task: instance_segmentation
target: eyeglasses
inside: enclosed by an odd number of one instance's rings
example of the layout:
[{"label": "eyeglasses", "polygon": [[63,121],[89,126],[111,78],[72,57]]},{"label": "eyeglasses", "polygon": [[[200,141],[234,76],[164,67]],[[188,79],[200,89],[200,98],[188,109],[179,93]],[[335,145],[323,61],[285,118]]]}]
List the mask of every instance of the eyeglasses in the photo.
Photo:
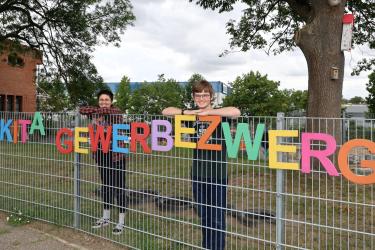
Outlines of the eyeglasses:
[{"label": "eyeglasses", "polygon": [[194,94],[194,98],[197,99],[210,99],[210,94]]}]

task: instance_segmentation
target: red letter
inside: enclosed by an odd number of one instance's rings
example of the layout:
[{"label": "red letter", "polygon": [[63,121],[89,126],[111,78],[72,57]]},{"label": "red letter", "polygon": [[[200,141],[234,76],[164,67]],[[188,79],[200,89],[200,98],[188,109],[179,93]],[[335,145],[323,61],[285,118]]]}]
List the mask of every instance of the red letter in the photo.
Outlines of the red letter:
[{"label": "red letter", "polygon": [[56,138],[56,145],[58,150],[63,154],[68,154],[72,152],[73,150],[73,141],[71,140],[65,140],[64,142],[67,146],[67,148],[66,149],[62,147],[62,145],[61,138],[63,134],[67,134],[67,136],[71,137],[73,136],[73,132],[69,129],[65,128],[61,128],[57,133]]},{"label": "red letter", "polygon": [[100,140],[102,147],[103,154],[104,153],[108,153],[110,146],[110,141],[112,133],[112,126],[108,126],[107,129],[107,134],[105,137],[104,128],[104,127],[100,125],[97,126],[96,134],[94,136],[94,130],[92,125],[88,125],[89,130],[89,134],[91,145],[91,151],[93,152],[97,151],[99,140]]},{"label": "red letter", "polygon": [[[145,123],[131,123],[131,140],[130,151],[132,152],[136,152],[137,144],[136,144],[138,140],[140,143],[145,153],[151,153],[151,149],[150,148],[147,144],[146,140],[150,133],[150,129],[148,125]],[[138,128],[142,128],[144,132],[144,134],[138,134],[137,131]]]}]

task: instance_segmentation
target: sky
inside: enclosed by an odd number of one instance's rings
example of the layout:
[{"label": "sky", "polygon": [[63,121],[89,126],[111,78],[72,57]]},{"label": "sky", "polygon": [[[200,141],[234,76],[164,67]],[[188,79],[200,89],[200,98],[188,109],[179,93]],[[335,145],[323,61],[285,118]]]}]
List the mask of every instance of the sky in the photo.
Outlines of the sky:
[{"label": "sky", "polygon": [[[206,10],[187,0],[132,0],[133,11],[137,19],[132,27],[129,27],[123,36],[120,48],[112,46],[102,46],[97,48],[94,54],[93,61],[105,82],[119,82],[124,75],[128,76],[133,82],[146,81],[151,82],[156,80],[158,75],[164,73],[166,78],[172,78],[178,81],[187,81],[193,73],[198,73],[204,76],[209,81],[233,82],[237,77],[252,71],[258,71],[263,75],[267,75],[269,80],[280,81],[280,88],[303,90],[307,89],[308,74],[306,61],[299,48],[276,56],[268,55],[262,50],[253,50],[246,52],[237,52],[231,53],[224,57],[218,57],[225,49],[229,49],[230,36],[226,32],[225,25],[229,19],[239,19],[243,6],[238,4],[232,12],[220,14],[216,11]],[[368,80],[368,73],[363,73],[359,76],[349,76],[352,69],[362,57],[374,56],[375,52],[363,47],[355,48],[350,52],[345,52],[345,74],[343,90],[343,97],[347,99],[357,96],[367,97],[366,84]]]}]

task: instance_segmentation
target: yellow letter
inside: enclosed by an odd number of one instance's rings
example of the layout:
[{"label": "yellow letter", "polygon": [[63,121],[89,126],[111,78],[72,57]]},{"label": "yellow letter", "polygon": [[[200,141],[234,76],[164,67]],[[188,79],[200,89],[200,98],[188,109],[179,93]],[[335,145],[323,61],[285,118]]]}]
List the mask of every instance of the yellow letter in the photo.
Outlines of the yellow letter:
[{"label": "yellow letter", "polygon": [[192,142],[185,142],[181,141],[181,134],[185,133],[188,134],[193,134],[195,133],[195,129],[193,128],[184,128],[181,126],[181,122],[184,121],[194,121],[196,120],[196,116],[194,115],[176,115],[175,118],[175,147],[188,148],[196,148],[196,143]]},{"label": "yellow letter", "polygon": [[298,130],[270,130],[269,133],[269,167],[272,168],[276,169],[280,169],[299,170],[299,164],[297,163],[278,162],[277,159],[278,152],[283,152],[296,153],[297,149],[297,147],[296,146],[286,145],[281,145],[277,144],[277,137],[298,137]]},{"label": "yellow letter", "polygon": [[76,127],[75,130],[74,151],[74,152],[84,154],[88,154],[89,151],[88,148],[84,149],[85,148],[80,148],[80,143],[86,143],[88,142],[88,138],[86,137],[80,137],[80,134],[81,132],[88,133],[88,128],[86,127]]}]

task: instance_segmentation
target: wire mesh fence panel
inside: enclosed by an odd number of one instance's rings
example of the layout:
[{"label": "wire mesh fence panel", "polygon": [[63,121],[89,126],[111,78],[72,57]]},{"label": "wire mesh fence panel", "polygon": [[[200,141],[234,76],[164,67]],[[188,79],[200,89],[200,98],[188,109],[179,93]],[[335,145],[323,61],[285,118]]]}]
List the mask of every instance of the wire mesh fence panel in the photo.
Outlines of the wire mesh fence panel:
[{"label": "wire mesh fence panel", "polygon": [[[362,185],[353,183],[341,173],[338,162],[338,153],[344,144],[354,139],[364,139],[374,142],[374,120],[332,119],[316,119],[300,117],[240,117],[236,119],[186,116],[175,117],[113,114],[81,116],[77,113],[17,113],[1,112],[0,117],[0,210],[9,212],[21,210],[23,214],[29,217],[77,229],[120,244],[132,249],[205,249],[276,249],[287,248],[306,249],[337,248],[374,249],[375,240],[374,201],[374,185]],[[367,147],[354,147],[347,155],[348,168],[357,176],[371,176],[372,169],[360,167],[363,160],[374,160],[375,154]],[[302,167],[304,159],[301,152],[311,155]],[[318,154],[323,158],[314,157],[314,152],[326,152]],[[333,164],[327,167],[327,161]]]},{"label": "wire mesh fence panel", "polygon": [[73,160],[72,155],[63,155],[59,153],[55,146],[55,138],[56,130],[62,127],[62,122],[68,121],[75,118],[70,115],[64,114],[42,114],[44,126],[43,136],[37,129],[31,134],[31,126],[34,115],[29,113],[0,113],[2,124],[7,126],[2,126],[2,133],[0,145],[0,168],[1,172],[0,177],[0,187],[1,209],[8,211],[16,211],[20,210],[28,216],[39,219],[66,226],[73,226],[72,222],[73,208],[73,177],[71,174],[73,170]]}]

